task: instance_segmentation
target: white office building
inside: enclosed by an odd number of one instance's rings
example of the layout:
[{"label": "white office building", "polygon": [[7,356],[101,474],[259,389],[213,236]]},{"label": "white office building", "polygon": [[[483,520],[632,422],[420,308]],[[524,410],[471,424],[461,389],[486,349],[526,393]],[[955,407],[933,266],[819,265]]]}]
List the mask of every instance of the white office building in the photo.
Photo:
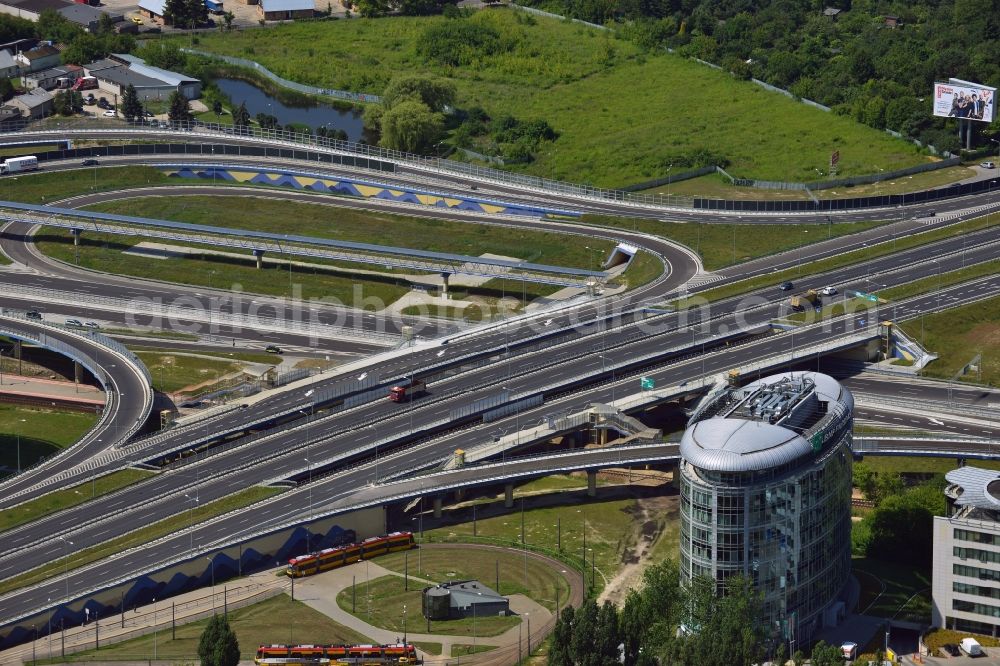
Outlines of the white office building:
[{"label": "white office building", "polygon": [[934,626],[993,636],[1000,636],[1000,472],[973,467],[963,467],[945,474],[949,485],[945,491],[949,506],[948,517],[934,517],[932,588],[932,617]]}]

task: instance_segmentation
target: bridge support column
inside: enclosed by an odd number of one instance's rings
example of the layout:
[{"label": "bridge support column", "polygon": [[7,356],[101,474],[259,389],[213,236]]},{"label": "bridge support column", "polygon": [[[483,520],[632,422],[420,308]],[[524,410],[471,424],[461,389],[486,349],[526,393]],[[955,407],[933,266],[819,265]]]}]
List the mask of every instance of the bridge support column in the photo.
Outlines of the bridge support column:
[{"label": "bridge support column", "polygon": [[264,250],[256,249],[252,251],[256,261],[256,268],[260,271],[263,267],[263,262]]},{"label": "bridge support column", "polygon": [[607,444],[608,432],[606,428],[601,428],[597,430],[597,436],[596,438],[599,445],[603,446]]},{"label": "bridge support column", "polygon": [[505,495],[504,504],[505,508],[512,508],[514,503],[513,495],[513,491],[514,487],[513,484],[505,484]]},{"label": "bridge support column", "polygon": [[679,464],[675,463],[671,469],[671,487],[680,490],[680,471]]},{"label": "bridge support column", "polygon": [[433,518],[441,518],[442,512],[442,508],[443,500],[441,496],[435,496],[433,499]]},{"label": "bridge support column", "polygon": [[81,381],[82,377],[82,368],[78,361],[73,361],[74,373],[74,383],[78,385]]},{"label": "bridge support column", "polygon": [[441,298],[449,298],[449,291],[448,293],[450,273],[442,272],[440,275],[442,279]]},{"label": "bridge support column", "polygon": [[459,488],[455,490],[455,499],[456,503],[464,501],[465,492],[463,488]]},{"label": "bridge support column", "polygon": [[73,238],[73,246],[79,246],[80,242],[80,238],[82,234],[82,229],[71,229],[71,234]]},{"label": "bridge support column", "polygon": [[587,495],[590,497],[595,497],[597,488],[597,472],[593,470],[587,470]]},{"label": "bridge support column", "polygon": [[17,372],[19,375],[22,374],[21,362],[22,356],[22,344],[19,339],[15,339],[13,343],[13,356],[18,362],[18,368]]}]

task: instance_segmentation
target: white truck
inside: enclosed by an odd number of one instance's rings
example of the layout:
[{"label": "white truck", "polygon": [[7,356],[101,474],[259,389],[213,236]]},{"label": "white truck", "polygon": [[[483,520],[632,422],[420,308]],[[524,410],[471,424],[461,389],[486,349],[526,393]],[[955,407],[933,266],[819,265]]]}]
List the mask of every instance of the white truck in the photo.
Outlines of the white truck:
[{"label": "white truck", "polygon": [[39,168],[37,157],[33,156],[23,156],[19,157],[9,158],[3,161],[0,165],[0,175],[4,175],[36,170]]},{"label": "white truck", "polygon": [[962,651],[963,652],[971,657],[977,657],[982,655],[983,651],[980,644],[975,639],[970,637],[966,637],[961,640],[959,646]]}]

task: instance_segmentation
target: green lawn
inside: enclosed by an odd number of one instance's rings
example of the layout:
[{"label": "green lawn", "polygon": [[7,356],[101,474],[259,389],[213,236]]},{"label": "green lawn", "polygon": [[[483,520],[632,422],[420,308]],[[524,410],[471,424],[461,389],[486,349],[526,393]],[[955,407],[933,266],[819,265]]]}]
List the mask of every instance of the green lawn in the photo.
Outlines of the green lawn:
[{"label": "green lawn", "polygon": [[[421,615],[422,584],[412,581],[408,591],[404,591],[404,579],[397,576],[386,576],[367,581],[356,583],[356,605],[353,615],[376,627],[403,633],[404,606],[406,607],[407,629],[414,632],[428,633],[427,622]],[[430,622],[429,633],[442,635],[481,636],[496,636],[517,625],[521,621],[519,616],[490,616]],[[352,591],[350,587],[338,593],[337,602],[341,609],[352,613]]]},{"label": "green lawn", "polygon": [[105,167],[85,170],[54,172],[43,172],[7,178],[6,183],[0,182],[0,195],[11,201],[30,203],[45,203],[95,191],[105,191],[146,186],[171,184],[175,182],[154,167],[138,166],[127,167]]},{"label": "green lawn", "polygon": [[901,327],[909,335],[920,342],[931,352],[939,354],[939,358],[926,366],[920,373],[927,376],[949,379],[963,366],[970,362],[976,354],[982,354],[981,377],[974,372],[967,374],[964,379],[996,385],[1000,382],[1000,310],[1000,298],[992,298],[905,322]]},{"label": "green lawn", "polygon": [[[548,566],[530,557],[526,559],[515,550],[496,551],[470,548],[442,548],[436,547],[413,551],[383,556],[374,561],[385,568],[403,573],[407,562],[411,575],[436,582],[451,580],[476,579],[503,595],[523,594],[554,612],[558,594],[560,606],[564,605],[569,593],[569,588],[564,578],[556,573]],[[359,584],[357,610],[361,610],[362,589]],[[421,588],[423,584],[415,584],[411,580],[410,589]],[[499,587],[495,580],[499,566]]]},{"label": "green lawn", "polygon": [[595,248],[605,257],[614,245],[611,241],[526,229],[415,217],[282,200],[219,196],[186,196],[178,198],[154,197],[108,202],[86,208],[90,210],[281,234],[294,234],[342,241],[371,243],[430,251],[477,255],[488,253],[559,266],[586,267],[594,263],[593,251],[586,248]]},{"label": "green lawn", "polygon": [[[879,456],[871,455],[864,455],[863,463],[877,473],[920,474],[943,474],[957,468],[956,458],[937,457]],[[1000,461],[986,460],[975,460],[972,464],[978,467],[1000,470]]]},{"label": "green lawn", "polygon": [[27,468],[43,457],[51,455],[77,441],[95,425],[98,416],[93,410],[84,412],[8,405],[0,403],[0,467],[13,471],[18,468],[18,454],[21,469]]},{"label": "green lawn", "polygon": [[31,145],[7,147],[0,147],[0,157],[7,157],[28,155],[32,155],[52,151],[59,150],[59,145],[55,144],[39,144],[35,145]]},{"label": "green lawn", "polygon": [[239,371],[242,367],[240,363],[219,360],[206,356],[192,355],[161,350],[156,352],[150,351],[140,351],[135,354],[144,362],[152,377],[154,390],[170,393],[205,382],[213,382],[227,374]]},{"label": "green lawn", "polygon": [[682,244],[693,250],[701,256],[705,269],[710,271],[828,239],[863,231],[884,223],[880,222],[835,223],[831,225],[811,224],[734,224],[683,223],[655,220],[594,215],[583,215],[581,222],[598,226],[636,230],[662,237]]},{"label": "green lawn", "polygon": [[0,512],[0,532],[37,519],[49,514],[75,506],[96,497],[113,492],[152,475],[152,472],[133,469],[125,469],[87,481],[76,486],[46,494],[34,500]]},{"label": "green lawn", "polygon": [[131,548],[136,547],[203,521],[251,504],[279,493],[284,489],[255,486],[214,501],[199,506],[187,512],[182,506],[174,516],[164,519],[133,532],[110,540],[100,545],[80,550],[66,557],[55,560],[0,582],[0,594],[43,581],[68,569],[75,569]]},{"label": "green lawn", "polygon": [[[634,499],[614,500],[589,500],[581,492],[566,505],[537,508],[532,508],[530,499],[525,501],[524,520],[526,541],[529,546],[552,551],[556,550],[561,528],[561,555],[570,559],[579,567],[586,545],[588,584],[593,573],[590,562],[593,557],[596,567],[596,590],[602,589],[605,581],[610,579],[620,567],[624,551],[634,546],[637,524],[634,512],[637,503]],[[474,539],[470,510],[465,513],[465,523],[425,531],[425,538],[436,541],[480,541],[518,547],[520,543],[521,527],[520,501],[509,513],[488,517],[487,511],[479,510]]]},{"label": "green lawn", "polygon": [[[512,47],[504,52],[476,57],[471,65],[447,67],[430,63],[417,52],[417,41],[426,28],[454,20],[442,17],[400,17],[329,22],[307,22],[199,36],[199,49],[248,58],[293,81],[327,87],[380,94],[391,77],[399,72],[422,73],[451,79],[458,88],[458,107],[481,106],[492,116],[508,115],[548,121],[559,134],[558,139],[539,153],[535,162],[521,169],[543,176],[615,187],[664,175],[671,164],[678,164],[703,150],[724,156],[733,175],[770,179],[804,180],[817,178],[814,168],[824,168],[832,151],[840,149],[842,175],[909,166],[925,160],[913,146],[841,116],[816,110],[720,72],[670,54],[642,54],[633,43],[574,23],[533,17],[500,7],[477,13],[468,21],[492,25]],[[316,62],[336,63],[336,67],[315,67]],[[726,100],[718,104],[706,104],[706,100]]]},{"label": "green lawn", "polygon": [[[242,660],[252,660],[259,645],[276,644],[371,644],[372,640],[338,623],[299,601],[293,601],[284,593],[269,599],[228,613],[229,624],[237,635]],[[177,626],[176,639],[172,639],[169,628],[160,630],[156,637],[156,650],[158,659],[173,660],[198,660],[197,647],[207,619]],[[89,651],[73,654],[73,661],[147,661],[153,656],[154,635],[149,635],[103,647],[98,651]]]}]

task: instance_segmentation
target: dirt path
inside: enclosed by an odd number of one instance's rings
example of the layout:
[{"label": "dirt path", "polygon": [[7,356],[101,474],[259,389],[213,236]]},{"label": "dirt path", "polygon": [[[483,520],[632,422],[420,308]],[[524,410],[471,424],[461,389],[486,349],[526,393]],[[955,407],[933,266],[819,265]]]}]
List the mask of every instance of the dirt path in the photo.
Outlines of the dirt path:
[{"label": "dirt path", "polygon": [[630,590],[639,588],[644,570],[653,562],[652,556],[657,544],[664,535],[665,523],[679,512],[679,497],[676,495],[639,498],[636,502],[634,517],[636,524],[633,536],[633,546],[624,550],[622,557],[622,566],[616,574],[607,584],[598,599],[598,605],[608,601],[620,606]]}]

